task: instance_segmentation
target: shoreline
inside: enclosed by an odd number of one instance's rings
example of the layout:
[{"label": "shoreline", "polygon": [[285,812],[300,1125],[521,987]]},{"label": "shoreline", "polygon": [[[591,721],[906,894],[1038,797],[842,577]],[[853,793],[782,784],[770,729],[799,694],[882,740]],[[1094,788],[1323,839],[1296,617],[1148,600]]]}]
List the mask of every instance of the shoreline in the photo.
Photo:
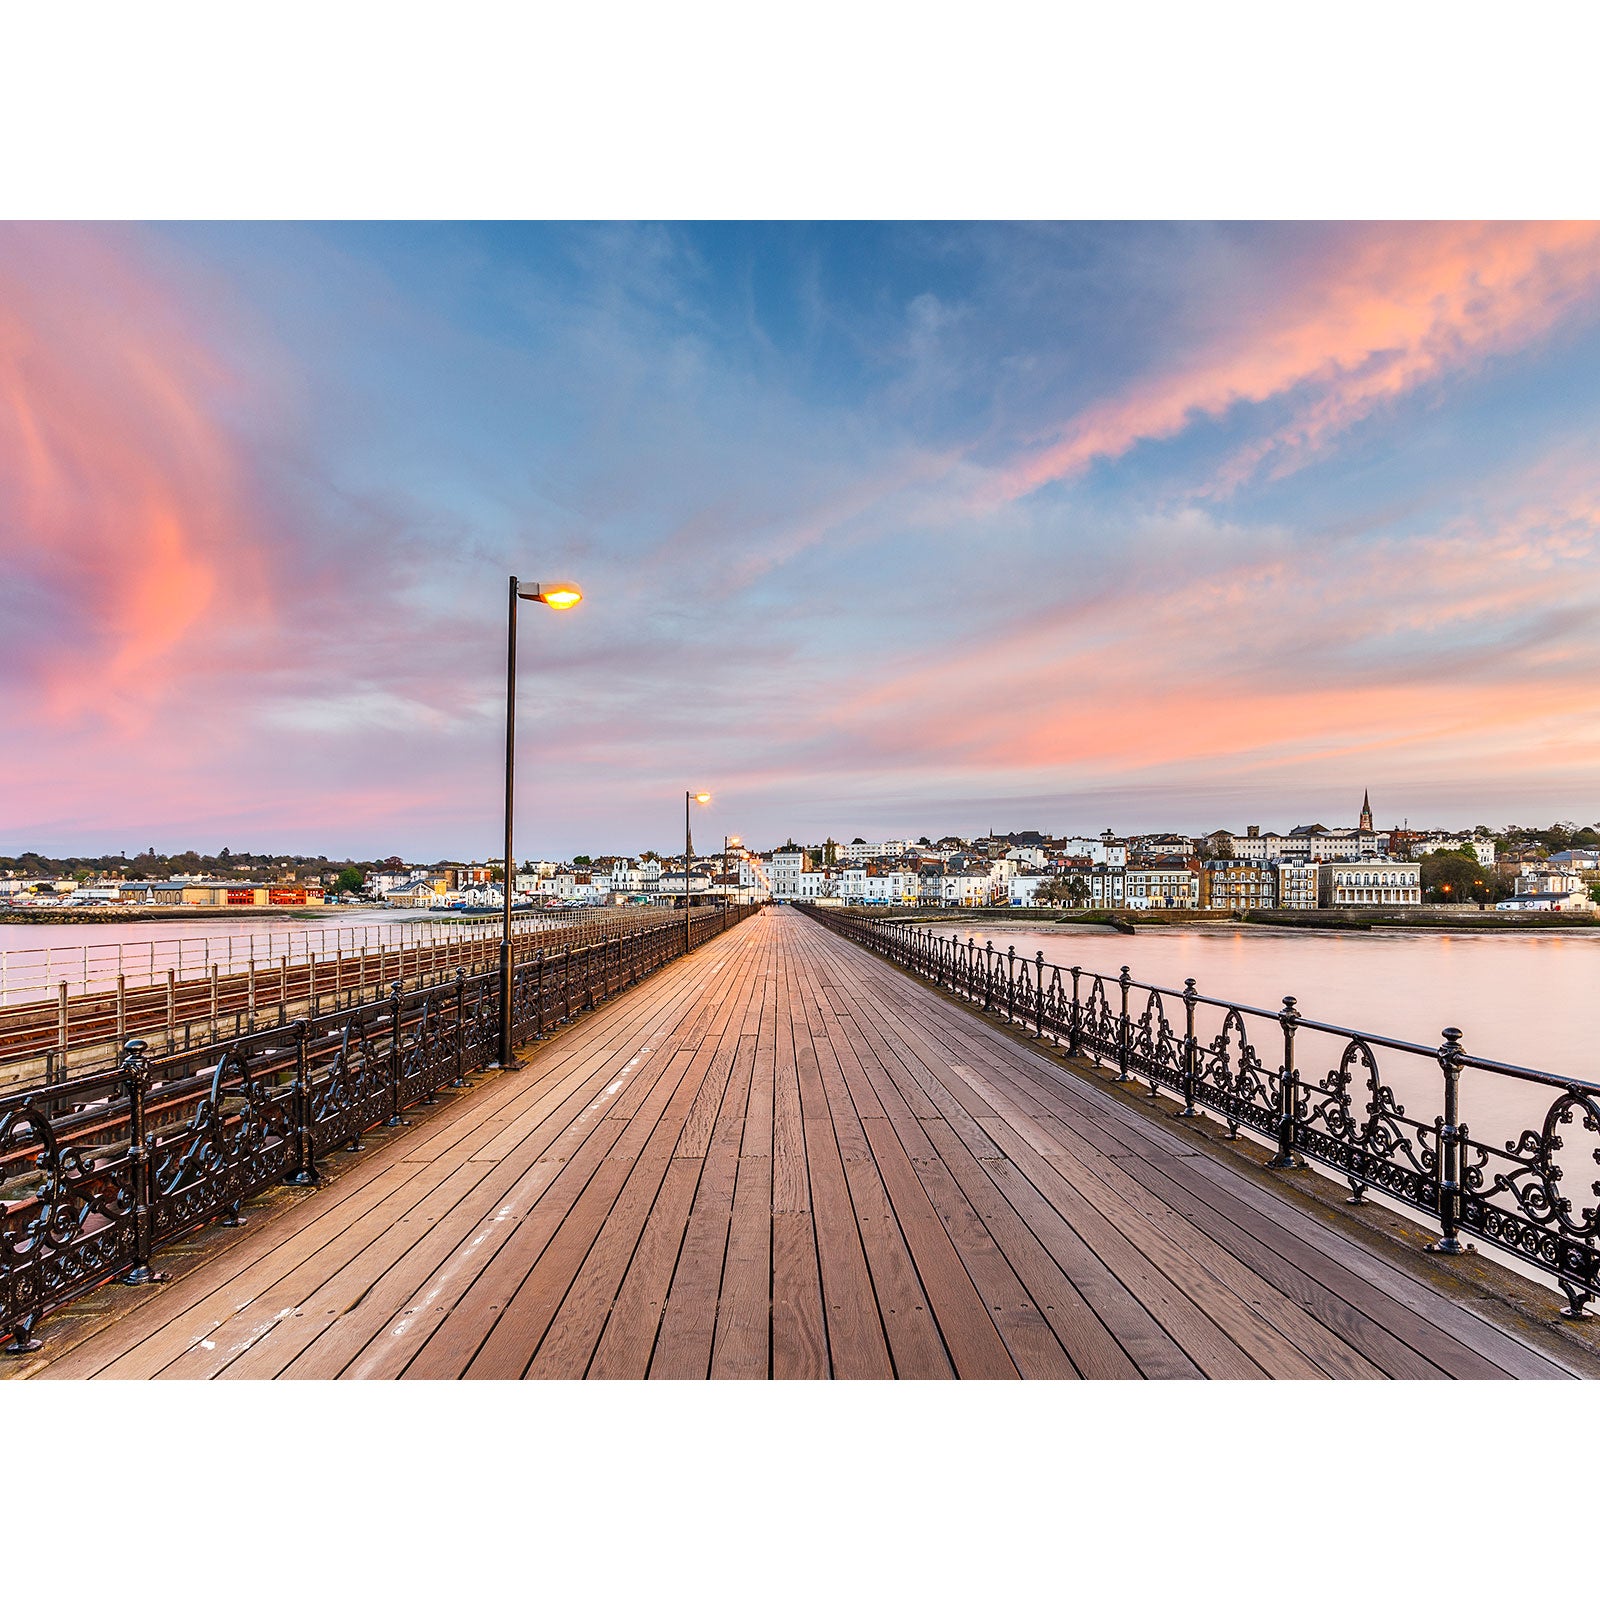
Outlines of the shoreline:
[{"label": "shoreline", "polygon": [[925,913],[906,907],[903,914],[911,920],[928,923],[948,922],[985,923],[1001,927],[1025,924],[1046,927],[1086,927],[1132,935],[1142,928],[1183,927],[1332,932],[1420,931],[1447,934],[1532,932],[1600,936],[1600,916],[1571,913],[1452,913],[1450,907],[1380,916],[1354,908],[1348,910],[1227,912],[1223,911],[1101,911],[1061,913],[1050,908],[931,908]]},{"label": "shoreline", "polygon": [[0,910],[0,924],[31,926],[119,925],[126,923],[186,920],[301,917],[311,919],[322,916],[343,914],[364,909],[351,906],[277,906],[223,907],[183,905],[179,906],[143,906],[126,909],[85,908],[68,911],[11,907]]}]

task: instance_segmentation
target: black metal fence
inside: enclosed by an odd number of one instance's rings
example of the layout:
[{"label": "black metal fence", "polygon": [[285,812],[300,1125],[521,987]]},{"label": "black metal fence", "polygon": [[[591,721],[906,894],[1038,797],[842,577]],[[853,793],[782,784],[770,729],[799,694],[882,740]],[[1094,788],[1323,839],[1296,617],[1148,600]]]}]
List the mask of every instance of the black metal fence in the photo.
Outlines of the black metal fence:
[{"label": "black metal fence", "polygon": [[[152,1259],[159,1246],[212,1219],[237,1224],[241,1202],[275,1183],[318,1184],[318,1159],[337,1149],[358,1150],[362,1134],[377,1125],[402,1126],[407,1107],[433,1101],[440,1087],[466,1087],[467,1075],[498,1064],[499,977],[457,970],[453,980],[411,987],[394,980],[387,996],[156,1057],[142,1040],[129,1040],[114,1067],[57,1084],[35,1085],[0,1097],[0,1328],[10,1335],[3,1352],[18,1355],[40,1347],[33,1331],[40,1315],[114,1276],[133,1285],[162,1279]],[[537,1039],[749,915],[754,906],[698,911],[687,934],[681,919],[555,949],[539,949],[513,969],[513,1037],[519,1045]]]},{"label": "black metal fence", "polygon": [[[1445,1028],[1437,1047],[1348,1030],[1301,1016],[1292,996],[1275,1012],[1199,994],[1192,978],[1179,990],[1134,981],[1125,965],[1116,977],[1030,958],[900,920],[807,907],[816,920],[935,984],[1098,1064],[1183,1099],[1179,1117],[1215,1113],[1235,1138],[1247,1131],[1274,1147],[1269,1166],[1292,1169],[1314,1161],[1349,1184],[1353,1203],[1375,1190],[1437,1220],[1440,1237],[1427,1248],[1450,1255],[1472,1248],[1461,1235],[1474,1235],[1556,1281],[1569,1300],[1564,1315],[1581,1317],[1600,1285],[1600,1085],[1470,1055],[1457,1028]],[[1464,1107],[1470,1099],[1496,1130],[1492,1135],[1470,1132]],[[1432,1118],[1408,1113],[1399,1095],[1430,1093]],[[1569,1152],[1563,1130],[1582,1130]]]}]

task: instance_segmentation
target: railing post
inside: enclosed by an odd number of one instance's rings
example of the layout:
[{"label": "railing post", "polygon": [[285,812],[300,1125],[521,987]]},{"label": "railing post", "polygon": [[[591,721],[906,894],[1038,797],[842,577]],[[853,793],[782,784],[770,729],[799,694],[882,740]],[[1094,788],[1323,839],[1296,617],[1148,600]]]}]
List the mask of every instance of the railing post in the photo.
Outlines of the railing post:
[{"label": "railing post", "polygon": [[1185,980],[1183,995],[1186,1017],[1183,1084],[1185,1106],[1175,1115],[1186,1118],[1196,1118],[1202,1115],[1196,1104],[1195,1098],[1198,1050],[1195,1026],[1195,1012],[1198,998],[1196,980],[1191,977]]},{"label": "railing post", "polygon": [[1133,1075],[1130,1070],[1131,1054],[1131,1028],[1129,1002],[1129,995],[1131,983],[1130,968],[1124,964],[1120,970],[1119,984],[1121,997],[1118,1053],[1120,1070],[1116,1081],[1123,1082],[1132,1081]]},{"label": "railing post", "polygon": [[402,1034],[401,1018],[403,983],[398,977],[390,985],[391,1039],[390,1067],[391,1071],[391,1113],[384,1125],[392,1127],[409,1125],[401,1115],[401,1100],[403,1073]]},{"label": "railing post", "polygon": [[1044,1015],[1044,985],[1043,981],[1044,957],[1042,950],[1036,953],[1035,964],[1036,968],[1035,991],[1035,1018],[1036,1036],[1042,1038],[1044,1031],[1043,1025]]},{"label": "railing post", "polygon": [[1007,955],[1007,1000],[1008,1020],[1014,1023],[1016,1019],[1016,957],[1014,945],[1009,945]]},{"label": "railing post", "polygon": [[116,1023],[117,1045],[119,1053],[126,1047],[127,1033],[126,977],[124,973],[119,970],[116,982]]},{"label": "railing post", "polygon": [[60,1056],[63,1081],[67,1077],[70,1017],[69,1008],[68,984],[65,980],[58,983],[57,1046]]},{"label": "railing post", "polygon": [[288,956],[285,954],[280,957],[278,1020],[279,1026],[283,1026],[287,1019],[288,989]]},{"label": "railing post", "polygon": [[151,1079],[151,1068],[146,1057],[147,1045],[143,1039],[131,1039],[122,1054],[121,1065],[129,1107],[129,1184],[132,1202],[133,1238],[133,1264],[118,1280],[127,1285],[140,1286],[165,1281],[169,1275],[151,1267],[150,1258],[153,1248],[153,1202],[151,1176],[153,1157],[151,1138],[146,1129],[146,1095]]},{"label": "railing post", "polygon": [[1296,1169],[1306,1167],[1306,1162],[1294,1152],[1294,1138],[1298,1100],[1298,1076],[1294,1063],[1294,1040],[1299,1014],[1295,1008],[1295,996],[1286,996],[1279,1017],[1283,1035],[1283,1059],[1279,1090],[1278,1127],[1278,1147],[1268,1166],[1280,1169]]},{"label": "railing post", "polygon": [[985,965],[983,1007],[986,1012],[992,1008],[994,963],[995,954],[991,940],[986,940],[985,947]]},{"label": "railing post", "polygon": [[466,975],[464,966],[457,966],[454,986],[455,1016],[454,1044],[455,1076],[450,1086],[454,1088],[466,1088],[463,1068],[464,1056],[464,992]]},{"label": "railing post", "polygon": [[1068,1036],[1069,1054],[1078,1058],[1082,1053],[1082,1038],[1080,988],[1081,968],[1074,965],[1071,969],[1073,984]]},{"label": "railing post", "polygon": [[296,1071],[294,1101],[296,1120],[296,1165],[284,1180],[287,1185],[317,1187],[322,1180],[314,1165],[314,1138],[312,1101],[309,1077],[309,1061],[307,1045],[309,1025],[305,1018],[299,1018],[294,1025],[296,1056]]},{"label": "railing post", "polygon": [[1461,1149],[1465,1130],[1459,1123],[1459,1082],[1462,1069],[1461,1029],[1451,1027],[1443,1030],[1443,1042],[1437,1053],[1444,1079],[1443,1117],[1436,1123],[1439,1161],[1438,1206],[1442,1237],[1426,1247],[1430,1252],[1451,1255],[1472,1253],[1475,1247],[1459,1238],[1457,1231],[1461,1215]]}]

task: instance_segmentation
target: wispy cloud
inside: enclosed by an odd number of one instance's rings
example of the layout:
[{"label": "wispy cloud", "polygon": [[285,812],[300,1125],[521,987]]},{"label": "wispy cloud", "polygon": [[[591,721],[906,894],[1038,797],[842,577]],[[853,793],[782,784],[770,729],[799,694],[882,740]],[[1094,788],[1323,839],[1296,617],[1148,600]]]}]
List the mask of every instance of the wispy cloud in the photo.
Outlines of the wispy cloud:
[{"label": "wispy cloud", "polygon": [[1580,305],[1591,313],[1600,273],[1600,223],[1438,225],[1361,229],[1330,235],[1328,253],[1295,277],[1230,308],[1223,327],[1157,370],[1074,416],[1054,437],[1017,457],[999,476],[999,491],[1013,497],[1082,473],[1098,459],[1117,459],[1142,442],[1171,439],[1198,420],[1222,418],[1235,408],[1282,402],[1255,439],[1223,464],[1220,480],[1233,485],[1264,465],[1284,469],[1391,401],[1423,385],[1542,336]]}]

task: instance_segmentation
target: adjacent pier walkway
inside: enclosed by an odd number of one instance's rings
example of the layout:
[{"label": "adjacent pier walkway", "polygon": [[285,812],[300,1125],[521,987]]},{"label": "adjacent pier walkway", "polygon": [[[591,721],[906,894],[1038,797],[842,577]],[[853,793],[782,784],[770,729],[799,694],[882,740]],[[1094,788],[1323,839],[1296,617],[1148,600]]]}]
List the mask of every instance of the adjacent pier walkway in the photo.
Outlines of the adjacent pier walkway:
[{"label": "adjacent pier walkway", "polygon": [[254,1223],[232,1245],[44,1367],[41,1377],[1226,1377],[1557,1377],[1571,1374],[1484,1306],[1459,1302],[1245,1174],[797,913],[775,908],[727,933],[525,1055],[525,1071],[500,1075],[377,1148],[310,1199]]}]

